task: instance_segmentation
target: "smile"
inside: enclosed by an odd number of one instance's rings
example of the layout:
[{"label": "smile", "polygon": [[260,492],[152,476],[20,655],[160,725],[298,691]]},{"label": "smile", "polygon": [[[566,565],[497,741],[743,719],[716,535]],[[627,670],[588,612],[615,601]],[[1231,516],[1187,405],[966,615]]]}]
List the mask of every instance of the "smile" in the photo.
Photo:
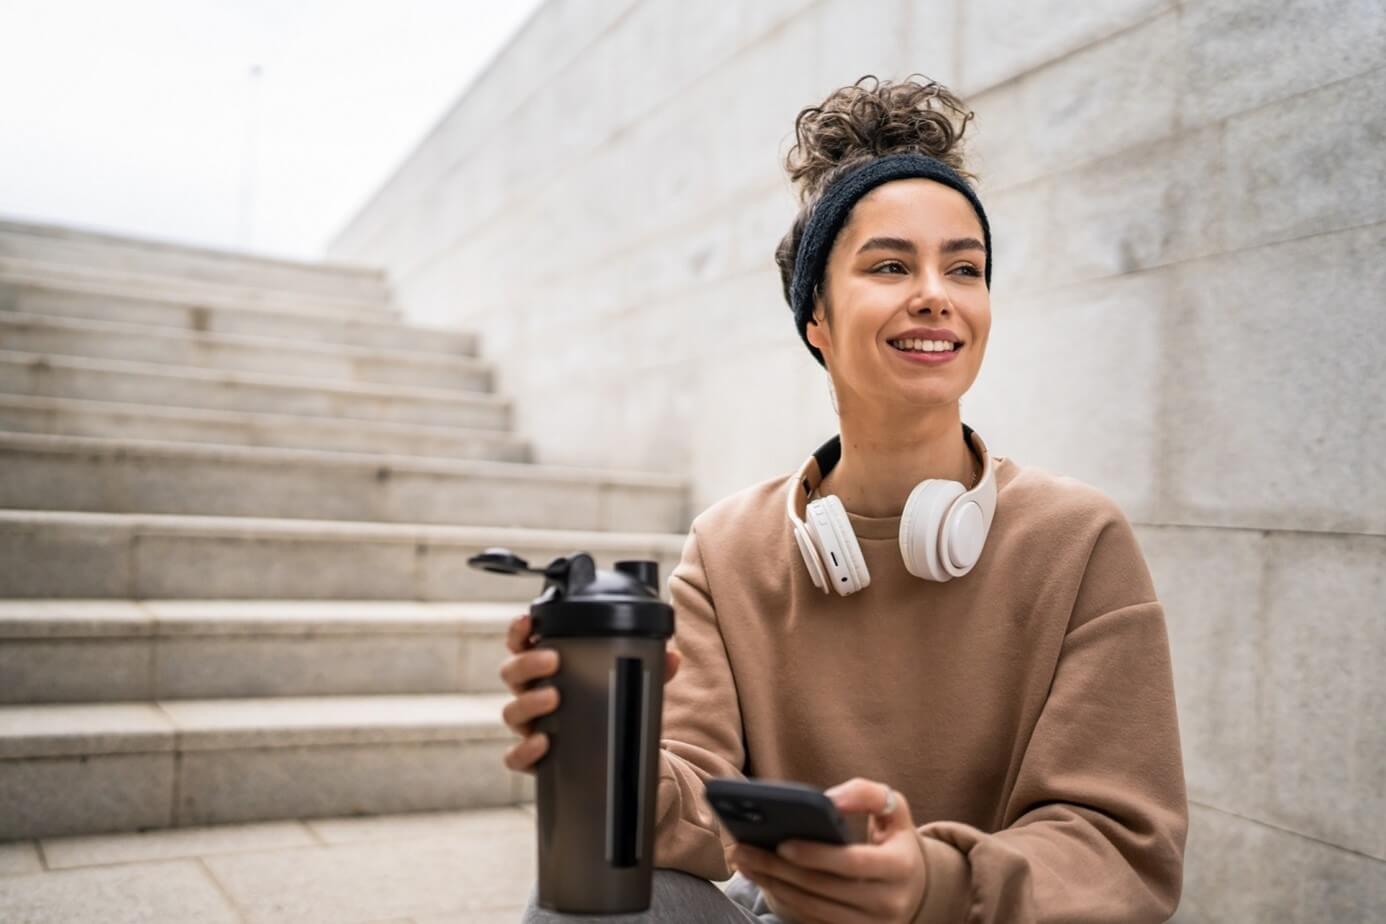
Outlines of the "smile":
[{"label": "smile", "polygon": [[[926,346],[935,345],[946,347],[941,349],[927,349],[922,350],[906,349],[891,344],[891,352],[908,362],[919,364],[939,365],[952,361],[962,350],[964,346],[958,343],[946,344],[936,341],[931,343],[925,342]],[[911,345],[917,345],[921,341],[910,341]]]}]

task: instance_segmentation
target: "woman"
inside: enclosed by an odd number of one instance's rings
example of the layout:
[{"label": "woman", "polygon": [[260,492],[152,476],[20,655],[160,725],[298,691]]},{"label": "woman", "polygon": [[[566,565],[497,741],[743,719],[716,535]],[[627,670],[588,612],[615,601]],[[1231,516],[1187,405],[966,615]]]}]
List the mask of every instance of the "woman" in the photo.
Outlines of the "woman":
[{"label": "woman", "polygon": [[[1168,920],[1181,894],[1187,807],[1165,619],[1132,529],[1115,502],[1094,487],[995,455],[960,419],[959,400],[980,372],[990,326],[990,226],[963,169],[961,138],[969,117],[955,95],[933,82],[863,85],[864,78],[800,113],[786,165],[806,204],[775,254],[800,337],[829,375],[841,431],[800,468],[723,498],[696,517],[670,582],[677,634],[669,659],[657,804],[655,906],[640,920],[859,922],[1141,922]],[[847,847],[793,842],[776,854],[734,844],[701,796],[712,775],[797,780],[826,788],[841,811],[870,816],[868,841]],[[505,757],[512,770],[531,770],[548,745],[529,723],[557,706],[556,692],[525,687],[558,669],[556,653],[531,651],[527,615],[513,622],[502,676],[516,695],[503,714],[522,739]],[[530,904],[527,921],[562,919]],[[707,881],[728,879],[725,896]]]}]

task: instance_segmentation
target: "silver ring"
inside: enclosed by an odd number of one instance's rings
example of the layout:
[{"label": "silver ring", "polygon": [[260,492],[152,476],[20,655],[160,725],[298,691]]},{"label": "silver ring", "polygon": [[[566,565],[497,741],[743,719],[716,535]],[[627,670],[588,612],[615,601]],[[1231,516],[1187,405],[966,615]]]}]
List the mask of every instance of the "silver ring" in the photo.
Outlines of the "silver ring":
[{"label": "silver ring", "polygon": [[885,805],[882,810],[875,814],[887,816],[893,813],[896,807],[897,800],[895,790],[887,785],[887,793]]}]

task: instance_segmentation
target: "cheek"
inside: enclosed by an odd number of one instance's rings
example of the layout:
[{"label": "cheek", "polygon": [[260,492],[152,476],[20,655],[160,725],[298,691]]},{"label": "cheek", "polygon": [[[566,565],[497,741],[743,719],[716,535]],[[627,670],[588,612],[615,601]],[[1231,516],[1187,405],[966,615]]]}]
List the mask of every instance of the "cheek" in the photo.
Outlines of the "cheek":
[{"label": "cheek", "polygon": [[974,368],[979,368],[983,361],[987,347],[989,338],[986,332],[981,332],[979,336],[974,336],[973,342],[970,344],[971,354],[971,363]]},{"label": "cheek", "polygon": [[985,305],[971,313],[968,319],[973,335],[973,342],[984,347],[989,337],[992,321],[992,317],[988,306]]}]

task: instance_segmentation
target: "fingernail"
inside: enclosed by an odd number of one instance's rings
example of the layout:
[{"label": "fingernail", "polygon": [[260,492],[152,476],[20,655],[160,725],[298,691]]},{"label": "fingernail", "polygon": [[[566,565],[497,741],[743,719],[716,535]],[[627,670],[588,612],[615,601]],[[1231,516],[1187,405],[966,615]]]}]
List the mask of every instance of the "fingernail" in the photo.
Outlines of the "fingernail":
[{"label": "fingernail", "polygon": [[781,843],[776,849],[776,854],[782,858],[791,860],[794,859],[796,851],[792,846],[786,843]]}]

